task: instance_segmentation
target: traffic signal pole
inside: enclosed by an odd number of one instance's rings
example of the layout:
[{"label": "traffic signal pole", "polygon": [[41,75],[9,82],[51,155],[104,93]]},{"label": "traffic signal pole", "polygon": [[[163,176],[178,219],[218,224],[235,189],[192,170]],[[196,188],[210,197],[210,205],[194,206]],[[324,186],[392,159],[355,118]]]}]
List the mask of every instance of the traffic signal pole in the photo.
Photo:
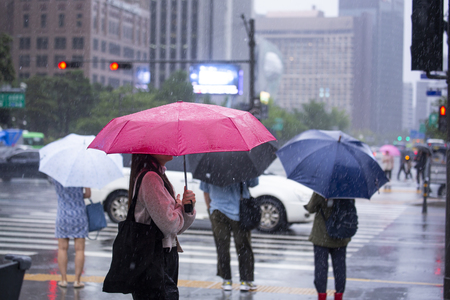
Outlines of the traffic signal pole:
[{"label": "traffic signal pole", "polygon": [[[450,300],[450,186],[449,182],[450,176],[450,150],[448,144],[450,141],[450,113],[446,113],[447,123],[447,136],[446,143],[447,141],[446,158],[446,182],[447,180],[446,189],[446,211],[445,234],[445,263],[444,286],[444,300]],[[450,33],[450,16],[447,21],[447,37],[448,53],[447,86],[447,108],[449,108],[449,96],[450,74],[450,43],[449,39]],[[450,13],[450,0],[449,3],[449,11]]]}]

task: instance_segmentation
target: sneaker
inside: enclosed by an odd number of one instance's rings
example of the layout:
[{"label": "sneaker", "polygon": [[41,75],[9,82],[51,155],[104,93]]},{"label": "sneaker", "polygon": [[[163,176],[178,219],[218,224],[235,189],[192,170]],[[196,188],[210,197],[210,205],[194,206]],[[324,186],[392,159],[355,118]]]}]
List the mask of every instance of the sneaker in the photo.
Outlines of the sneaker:
[{"label": "sneaker", "polygon": [[231,291],[232,289],[232,281],[228,280],[224,280],[222,285],[222,289],[225,291]]},{"label": "sneaker", "polygon": [[242,281],[240,285],[240,290],[243,291],[255,291],[257,289],[257,285],[252,282],[248,281]]}]

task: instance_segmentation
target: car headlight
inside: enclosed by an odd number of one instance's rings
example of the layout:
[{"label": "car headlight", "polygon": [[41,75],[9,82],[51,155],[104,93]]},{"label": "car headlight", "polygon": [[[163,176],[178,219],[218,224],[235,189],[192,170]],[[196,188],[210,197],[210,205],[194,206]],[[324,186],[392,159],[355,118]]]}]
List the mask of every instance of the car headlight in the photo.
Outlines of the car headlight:
[{"label": "car headlight", "polygon": [[298,197],[301,202],[307,202],[309,201],[311,197],[311,193],[309,193],[301,189],[297,188],[293,190],[295,191],[294,192],[297,197]]}]

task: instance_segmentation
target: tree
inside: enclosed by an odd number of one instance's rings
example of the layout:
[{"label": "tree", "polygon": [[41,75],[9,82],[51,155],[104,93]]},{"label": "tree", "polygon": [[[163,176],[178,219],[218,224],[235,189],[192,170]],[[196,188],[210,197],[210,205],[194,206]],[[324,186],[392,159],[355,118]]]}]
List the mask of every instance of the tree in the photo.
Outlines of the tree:
[{"label": "tree", "polygon": [[335,107],[332,108],[330,113],[327,113],[325,109],[325,103],[320,103],[313,100],[308,103],[303,105],[303,112],[298,113],[298,117],[302,120],[303,124],[309,129],[328,130],[346,130],[349,125],[349,120],[347,114],[343,111],[339,110]]},{"label": "tree", "polygon": [[0,36],[0,83],[4,82],[11,83],[15,78],[15,72],[12,60],[11,52],[11,48],[12,38],[5,33],[1,33]]},{"label": "tree", "polygon": [[25,108],[14,112],[14,116],[19,120],[25,120],[27,123],[27,127],[33,130],[42,132],[47,136],[52,136],[56,138],[62,137],[74,131],[76,123],[78,119],[88,115],[93,106],[92,89],[88,79],[85,78],[82,71],[73,71],[59,77],[43,77],[37,76],[30,78],[27,82],[28,87],[26,94],[27,103]]},{"label": "tree", "polygon": [[192,85],[188,80],[188,75],[184,70],[180,70],[171,74],[171,75],[162,85],[155,98],[160,102],[171,103],[181,100],[187,102],[192,102],[195,100],[195,96]]}]

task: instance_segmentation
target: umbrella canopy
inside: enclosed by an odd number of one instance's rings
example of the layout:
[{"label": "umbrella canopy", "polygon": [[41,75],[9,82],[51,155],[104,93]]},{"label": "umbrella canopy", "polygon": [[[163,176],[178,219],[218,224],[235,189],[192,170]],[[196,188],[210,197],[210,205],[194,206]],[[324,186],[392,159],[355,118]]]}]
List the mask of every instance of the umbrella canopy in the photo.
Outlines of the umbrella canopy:
[{"label": "umbrella canopy", "polygon": [[111,155],[107,155],[103,152],[93,149],[87,149],[87,146],[94,140],[95,136],[85,136],[74,134],[69,135],[49,144],[39,150],[40,160],[39,171],[43,172],[56,180],[65,187],[85,187],[100,188],[114,180],[123,177],[122,166],[123,168],[122,156],[118,154]]},{"label": "umbrella canopy", "polygon": [[352,137],[339,131],[309,130],[293,138],[276,152],[282,163],[288,177],[312,189],[325,198],[364,198],[368,199],[383,185],[388,181],[383,171],[374,158],[368,146]]},{"label": "umbrella canopy", "polygon": [[260,145],[249,151],[217,152],[209,153],[193,154],[187,155],[188,169],[192,173],[194,178],[204,181],[211,184],[224,187],[231,184],[245,181],[260,176],[265,170],[276,158],[276,153],[277,148],[269,142]]},{"label": "umbrella canopy", "polygon": [[219,106],[178,101],[178,102],[161,106],[136,113],[113,119],[99,133],[89,147],[102,150],[108,153],[139,153],[173,155],[177,156],[196,153],[235,151],[247,151],[261,144],[275,139],[271,133],[253,115],[248,112]]},{"label": "umbrella canopy", "polygon": [[390,155],[395,156],[400,156],[401,154],[397,147],[393,145],[382,145],[384,146],[380,147],[379,151],[383,153],[384,154],[385,152],[389,152]]}]

